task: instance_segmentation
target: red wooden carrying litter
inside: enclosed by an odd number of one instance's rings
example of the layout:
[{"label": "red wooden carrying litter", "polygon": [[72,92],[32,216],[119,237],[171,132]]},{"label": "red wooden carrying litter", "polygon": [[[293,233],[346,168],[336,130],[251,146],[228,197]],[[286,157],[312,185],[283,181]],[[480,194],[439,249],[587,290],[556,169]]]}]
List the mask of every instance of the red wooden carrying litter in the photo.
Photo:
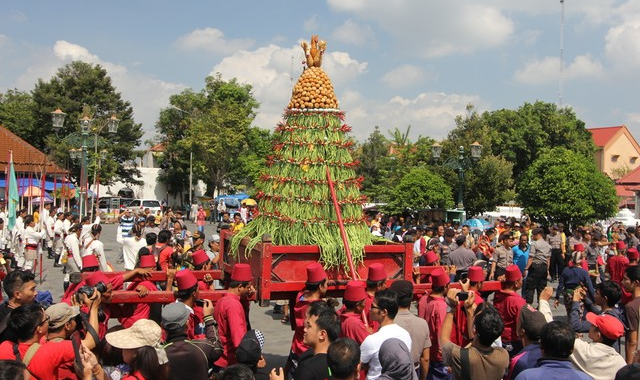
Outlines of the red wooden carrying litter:
[{"label": "red wooden carrying litter", "polygon": [[[238,262],[250,263],[257,291],[257,298],[262,306],[268,306],[270,300],[292,300],[296,294],[304,288],[306,280],[306,266],[312,263],[318,262],[320,255],[320,247],[313,245],[290,246],[272,245],[270,236],[266,235],[262,237],[262,242],[256,244],[250,252],[245,249],[250,238],[244,238],[240,244],[237,255],[229,255],[229,239],[233,234],[227,230],[222,230],[220,251],[225,261],[224,268],[228,272],[233,263]],[[354,268],[356,274],[355,278],[366,279],[367,275],[368,265],[375,262],[383,264],[389,280],[404,279],[412,281],[413,244],[404,244],[388,242],[365,246],[364,264]],[[354,277],[347,268],[335,268],[327,270],[329,282],[328,296],[336,296],[341,297],[347,282]]]}]

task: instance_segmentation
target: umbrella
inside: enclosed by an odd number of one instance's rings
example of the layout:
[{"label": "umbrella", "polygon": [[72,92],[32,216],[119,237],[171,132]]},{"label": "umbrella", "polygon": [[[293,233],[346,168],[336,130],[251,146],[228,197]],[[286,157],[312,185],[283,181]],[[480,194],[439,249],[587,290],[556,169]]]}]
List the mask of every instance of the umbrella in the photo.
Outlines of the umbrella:
[{"label": "umbrella", "polygon": [[39,197],[47,194],[38,187],[34,186],[29,186],[22,191],[21,196],[26,197]]},{"label": "umbrella", "polygon": [[471,229],[484,229],[485,227],[485,225],[480,219],[474,218],[466,220],[463,224],[464,226],[468,226]]},{"label": "umbrella", "polygon": [[256,206],[257,204],[257,203],[254,199],[249,198],[242,200],[242,202],[241,203],[247,206]]},{"label": "umbrella", "polygon": [[[53,203],[53,199],[48,196],[45,196],[43,199],[43,203],[47,204],[49,203]],[[31,201],[32,204],[39,204],[41,201],[41,197],[37,196],[39,197],[34,197]]]}]

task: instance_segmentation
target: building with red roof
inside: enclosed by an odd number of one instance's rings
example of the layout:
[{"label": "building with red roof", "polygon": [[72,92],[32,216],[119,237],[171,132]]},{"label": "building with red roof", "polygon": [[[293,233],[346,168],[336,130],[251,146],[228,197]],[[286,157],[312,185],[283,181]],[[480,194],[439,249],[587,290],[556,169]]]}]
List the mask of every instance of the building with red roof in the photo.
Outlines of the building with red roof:
[{"label": "building with red roof", "polygon": [[613,179],[619,179],[640,166],[640,147],[625,125],[620,126],[591,128],[587,130],[592,133],[593,140],[598,149],[595,155],[595,159],[599,170]]}]

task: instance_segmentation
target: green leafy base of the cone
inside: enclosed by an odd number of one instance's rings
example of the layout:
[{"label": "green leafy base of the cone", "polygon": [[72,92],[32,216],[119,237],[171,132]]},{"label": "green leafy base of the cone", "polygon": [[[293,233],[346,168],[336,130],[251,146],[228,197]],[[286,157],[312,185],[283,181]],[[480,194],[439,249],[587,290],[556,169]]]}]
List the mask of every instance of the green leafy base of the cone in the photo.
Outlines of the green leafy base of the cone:
[{"label": "green leafy base of the cone", "polygon": [[[326,268],[349,268],[345,248],[341,238],[339,227],[335,225],[320,225],[306,226],[300,223],[290,224],[259,216],[255,220],[246,225],[243,229],[235,234],[231,240],[231,251],[237,253],[242,239],[250,237],[245,252],[250,252],[261,239],[264,234],[272,235],[272,243],[278,245],[316,245],[320,247],[320,260]],[[356,266],[364,261],[364,247],[373,243],[375,238],[370,232],[368,227],[363,224],[352,224],[345,227],[353,262]]]},{"label": "green leafy base of the cone", "polygon": [[267,168],[258,185],[260,215],[231,238],[231,254],[237,253],[242,239],[250,236],[250,241],[245,252],[249,252],[259,242],[264,234],[270,234],[275,245],[318,245],[321,251],[320,260],[327,267],[346,267],[348,262],[337,219],[336,211],[330,194],[326,172],[330,171],[354,264],[363,262],[365,246],[371,244],[375,239],[365,222],[361,205],[366,201],[359,189],[362,179],[356,177],[354,167],[358,164],[352,159],[351,148],[354,142],[346,135],[351,129],[343,123],[344,116],[342,112],[318,110],[287,110],[283,123],[276,129],[273,155],[268,157]]}]

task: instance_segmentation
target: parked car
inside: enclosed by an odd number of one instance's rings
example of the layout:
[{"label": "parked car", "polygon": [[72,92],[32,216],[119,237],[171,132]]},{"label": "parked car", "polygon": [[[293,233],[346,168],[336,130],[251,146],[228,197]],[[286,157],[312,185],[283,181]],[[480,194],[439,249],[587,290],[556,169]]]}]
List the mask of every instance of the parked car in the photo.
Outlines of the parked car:
[{"label": "parked car", "polygon": [[137,213],[147,208],[150,209],[151,213],[155,215],[160,213],[162,211],[162,207],[160,201],[153,199],[135,199],[127,204],[126,209],[130,209],[133,213]]},{"label": "parked car", "polygon": [[112,197],[101,197],[99,200],[98,207],[101,212],[106,213],[110,213],[115,212],[120,213],[134,198]]}]

